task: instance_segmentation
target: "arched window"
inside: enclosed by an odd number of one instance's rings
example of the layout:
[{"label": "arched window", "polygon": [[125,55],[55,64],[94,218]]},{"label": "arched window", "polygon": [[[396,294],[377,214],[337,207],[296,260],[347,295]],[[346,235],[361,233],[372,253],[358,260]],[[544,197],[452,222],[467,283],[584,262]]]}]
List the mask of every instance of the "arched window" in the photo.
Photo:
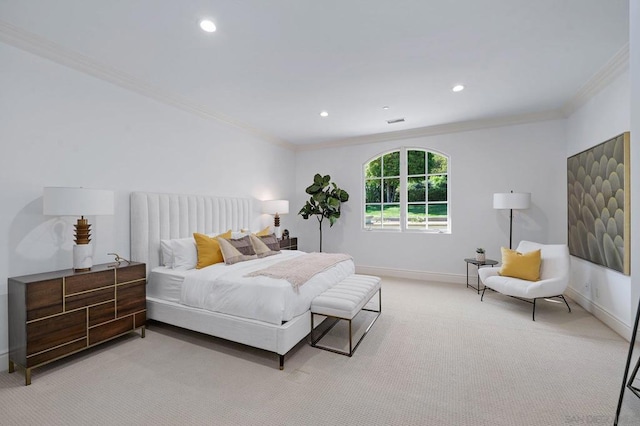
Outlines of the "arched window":
[{"label": "arched window", "polygon": [[448,186],[448,177],[449,157],[441,153],[417,148],[402,148],[376,156],[364,165],[364,227],[371,230],[388,229],[403,231],[425,231],[448,232],[450,228],[450,216]]}]

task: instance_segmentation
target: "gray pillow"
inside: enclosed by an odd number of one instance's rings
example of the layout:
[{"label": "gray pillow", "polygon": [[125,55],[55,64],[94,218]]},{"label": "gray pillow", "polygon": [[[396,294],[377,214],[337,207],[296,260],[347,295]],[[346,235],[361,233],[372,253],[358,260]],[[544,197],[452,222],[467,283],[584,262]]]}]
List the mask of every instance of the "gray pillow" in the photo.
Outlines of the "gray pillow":
[{"label": "gray pillow", "polygon": [[280,244],[278,240],[275,235],[276,234],[270,234],[272,235],[262,236],[260,238],[263,243],[268,246],[270,250],[275,251],[280,251]]},{"label": "gray pillow", "polygon": [[217,239],[219,243],[223,258],[226,264],[233,264],[239,262],[258,258],[251,243],[249,236],[247,236],[242,238],[233,240],[234,239],[226,239],[218,237]]}]

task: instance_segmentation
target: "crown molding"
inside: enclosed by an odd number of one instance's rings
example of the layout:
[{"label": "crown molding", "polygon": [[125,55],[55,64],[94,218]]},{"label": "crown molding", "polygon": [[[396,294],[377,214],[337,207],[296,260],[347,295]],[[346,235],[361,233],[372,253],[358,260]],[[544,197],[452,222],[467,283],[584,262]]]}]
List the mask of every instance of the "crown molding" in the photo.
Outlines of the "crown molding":
[{"label": "crown molding", "polygon": [[563,105],[561,109],[565,117],[569,117],[615,79],[625,71],[629,69],[629,58],[630,54],[629,43],[627,42],[624,47],[617,52],[599,71],[580,88],[576,94]]},{"label": "crown molding", "polygon": [[226,115],[211,110],[205,106],[171,92],[149,84],[142,80],[68,49],[47,39],[0,20],[0,41],[75,70],[95,77],[146,97],[207,119],[235,127],[259,139],[289,150],[298,151],[305,151],[398,140],[460,132],[566,118],[577,110],[627,69],[629,65],[629,42],[569,100],[559,109],[510,116],[450,123],[400,131],[382,133],[335,140],[312,144],[296,145],[276,137]]},{"label": "crown molding", "polygon": [[381,133],[313,144],[301,145],[296,145],[296,151],[307,151],[382,142],[455,133],[521,124],[560,119],[565,118],[560,109],[495,118],[465,121],[406,130],[391,132]]},{"label": "crown molding", "polygon": [[213,111],[202,105],[168,91],[152,85],[112,67],[108,66],[76,52],[70,50],[45,38],[29,32],[0,20],[0,41],[20,49],[50,60],[67,67],[113,84],[146,97],[196,115],[203,118],[216,121],[239,129],[269,143],[291,150],[295,149],[294,145],[230,117]]}]

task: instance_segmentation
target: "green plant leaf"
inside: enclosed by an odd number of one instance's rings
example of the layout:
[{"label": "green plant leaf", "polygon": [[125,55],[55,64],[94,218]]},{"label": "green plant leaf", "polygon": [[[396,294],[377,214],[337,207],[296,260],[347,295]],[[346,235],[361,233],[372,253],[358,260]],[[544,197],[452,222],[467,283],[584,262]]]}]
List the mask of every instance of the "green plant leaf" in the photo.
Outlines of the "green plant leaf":
[{"label": "green plant leaf", "polygon": [[308,194],[312,195],[318,192],[321,188],[320,186],[316,184],[313,184],[306,188],[305,192]]}]

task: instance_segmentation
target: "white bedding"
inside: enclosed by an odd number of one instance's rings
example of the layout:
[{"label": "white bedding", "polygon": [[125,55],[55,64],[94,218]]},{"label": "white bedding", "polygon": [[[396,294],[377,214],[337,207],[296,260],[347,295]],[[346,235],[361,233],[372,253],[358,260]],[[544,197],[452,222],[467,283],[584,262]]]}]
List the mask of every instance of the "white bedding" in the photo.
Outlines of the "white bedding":
[{"label": "white bedding", "polygon": [[309,310],[311,301],[319,294],[355,272],[353,260],[346,260],[316,275],[296,290],[288,281],[264,276],[252,277],[244,277],[249,273],[266,267],[275,263],[302,255],[305,253],[292,250],[282,252],[278,255],[238,263],[231,265],[217,264],[198,270],[189,271],[184,277],[180,302],[186,305],[241,317],[253,319],[279,325],[284,321],[288,321]]},{"label": "white bedding", "polygon": [[147,285],[146,296],[176,303],[180,303],[184,277],[196,270],[178,270],[163,266],[159,266],[152,269]]}]

